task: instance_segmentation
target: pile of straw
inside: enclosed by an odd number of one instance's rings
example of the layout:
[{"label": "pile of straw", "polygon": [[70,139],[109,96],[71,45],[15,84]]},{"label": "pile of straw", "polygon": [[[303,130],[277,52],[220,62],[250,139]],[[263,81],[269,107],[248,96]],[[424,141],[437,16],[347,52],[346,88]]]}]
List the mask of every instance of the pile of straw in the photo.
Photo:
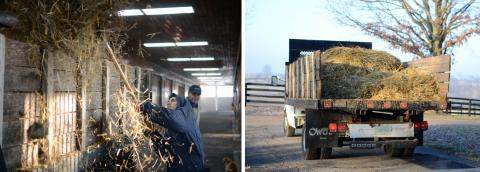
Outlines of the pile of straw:
[{"label": "pile of straw", "polygon": [[405,68],[400,61],[394,56],[385,52],[359,48],[334,47],[321,54],[321,62],[322,98],[341,99],[363,99],[394,100],[438,100],[438,85],[432,75],[415,72],[413,69]]},{"label": "pile of straw", "polygon": [[438,83],[436,81],[431,75],[424,74],[416,71],[410,68],[393,73],[391,76],[381,79],[379,84],[383,87],[370,98],[383,100],[388,99],[398,99],[416,101],[436,101],[440,100],[439,89]]}]

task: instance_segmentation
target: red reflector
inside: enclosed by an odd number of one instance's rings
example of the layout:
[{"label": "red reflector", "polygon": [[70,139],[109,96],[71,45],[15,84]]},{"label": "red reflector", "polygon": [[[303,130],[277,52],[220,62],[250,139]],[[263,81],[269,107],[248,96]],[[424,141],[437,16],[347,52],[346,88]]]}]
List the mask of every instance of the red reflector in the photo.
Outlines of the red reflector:
[{"label": "red reflector", "polygon": [[414,125],[414,129],[417,130],[428,130],[428,122],[426,121],[423,121],[419,122],[415,122]]},{"label": "red reflector", "polygon": [[384,102],[383,107],[385,109],[389,109],[391,106],[389,102]]},{"label": "red reflector", "polygon": [[374,103],[372,101],[368,101],[367,104],[367,108],[372,109],[374,108]]},{"label": "red reflector", "polygon": [[324,101],[324,108],[332,108],[332,102],[330,101]]},{"label": "red reflector", "polygon": [[329,132],[337,132],[337,124],[335,123],[329,123],[328,128],[329,128]]},{"label": "red reflector", "polygon": [[428,122],[426,121],[422,121],[421,124],[421,129],[424,130],[428,130]]},{"label": "red reflector", "polygon": [[421,122],[415,122],[414,125],[414,129],[417,130],[421,129]]},{"label": "red reflector", "polygon": [[400,108],[403,109],[407,109],[408,107],[408,106],[407,102],[401,102],[400,104]]},{"label": "red reflector", "polygon": [[339,124],[337,127],[337,131],[340,132],[346,132],[348,129],[348,127],[346,123],[341,123],[343,124]]}]

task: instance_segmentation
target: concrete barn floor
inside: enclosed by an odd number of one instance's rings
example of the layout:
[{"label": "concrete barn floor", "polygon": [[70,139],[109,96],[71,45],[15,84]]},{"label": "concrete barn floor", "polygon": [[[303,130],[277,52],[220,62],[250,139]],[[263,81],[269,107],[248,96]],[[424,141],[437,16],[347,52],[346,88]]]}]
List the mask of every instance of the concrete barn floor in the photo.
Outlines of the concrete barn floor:
[{"label": "concrete barn floor", "polygon": [[237,167],[241,166],[240,165],[240,158],[241,146],[240,135],[233,133],[232,124],[233,116],[233,112],[202,112],[200,119],[200,128],[206,156],[206,167],[210,169],[210,171],[224,171],[224,167],[223,158],[228,157],[237,162]]}]

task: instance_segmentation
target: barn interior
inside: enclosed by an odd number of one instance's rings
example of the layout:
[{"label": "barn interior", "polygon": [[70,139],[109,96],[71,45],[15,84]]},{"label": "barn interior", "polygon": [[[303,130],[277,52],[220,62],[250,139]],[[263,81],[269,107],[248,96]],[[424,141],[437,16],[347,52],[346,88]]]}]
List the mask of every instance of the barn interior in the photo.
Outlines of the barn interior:
[{"label": "barn interior", "polygon": [[202,93],[199,103],[200,119],[200,128],[206,156],[205,166],[212,171],[225,171],[224,158],[231,159],[233,163],[240,164],[241,98],[241,0],[211,0],[207,1],[185,0],[134,1],[122,0],[115,2],[109,0],[72,2],[42,0],[38,1],[17,0],[0,2],[0,135],[1,157],[0,168],[10,171],[20,170],[31,171],[137,170],[144,171],[164,169],[167,164],[148,149],[148,141],[142,133],[145,127],[140,118],[136,108],[139,103],[148,100],[165,107],[171,93],[186,97],[190,86],[201,85]]}]

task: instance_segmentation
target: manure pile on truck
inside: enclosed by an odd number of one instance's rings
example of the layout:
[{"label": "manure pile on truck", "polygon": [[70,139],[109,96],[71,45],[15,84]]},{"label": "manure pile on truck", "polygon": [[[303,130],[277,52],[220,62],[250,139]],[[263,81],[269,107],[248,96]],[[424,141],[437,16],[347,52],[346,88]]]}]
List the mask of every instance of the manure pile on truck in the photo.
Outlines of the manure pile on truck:
[{"label": "manure pile on truck", "polygon": [[358,48],[334,47],[322,53],[321,58],[320,76],[322,81],[321,86],[321,92],[322,98],[333,99],[362,99],[385,100],[399,100],[422,101],[436,101],[440,100],[439,91],[439,86],[435,78],[431,75],[417,71],[402,64],[399,59],[392,55],[382,51]]}]

